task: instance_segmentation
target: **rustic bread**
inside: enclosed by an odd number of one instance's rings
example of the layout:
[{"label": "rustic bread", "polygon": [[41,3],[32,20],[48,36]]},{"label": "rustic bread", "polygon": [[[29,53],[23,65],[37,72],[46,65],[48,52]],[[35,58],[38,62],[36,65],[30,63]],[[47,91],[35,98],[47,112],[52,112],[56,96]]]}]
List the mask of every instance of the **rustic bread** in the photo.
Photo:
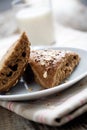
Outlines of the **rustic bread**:
[{"label": "rustic bread", "polygon": [[53,87],[61,83],[64,79],[68,77],[77,65],[78,64],[80,59],[78,54],[75,53],[70,51],[66,51],[54,50],[49,49],[47,50],[33,50],[31,51],[30,56],[29,63],[34,73],[36,82],[37,82],[42,86],[45,88],[48,88]]},{"label": "rustic bread", "polygon": [[16,41],[9,49],[2,59],[0,63],[0,92],[7,91],[18,82],[18,80],[24,71],[28,62],[29,57],[30,53],[30,43],[27,36],[25,32],[24,32],[19,39],[19,40]]}]

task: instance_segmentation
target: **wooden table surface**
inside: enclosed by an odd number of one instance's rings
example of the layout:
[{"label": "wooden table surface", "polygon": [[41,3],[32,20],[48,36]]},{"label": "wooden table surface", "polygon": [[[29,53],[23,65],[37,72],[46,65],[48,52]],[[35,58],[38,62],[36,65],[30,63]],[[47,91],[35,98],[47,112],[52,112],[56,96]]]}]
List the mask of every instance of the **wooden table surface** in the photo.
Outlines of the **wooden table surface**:
[{"label": "wooden table surface", "polygon": [[0,108],[0,130],[87,130],[87,113],[85,113],[81,116],[77,118],[71,122],[61,127],[53,127],[45,125],[40,124],[33,122],[32,122],[28,120],[23,118],[24,117],[19,116],[14,113],[7,110],[1,107]]}]

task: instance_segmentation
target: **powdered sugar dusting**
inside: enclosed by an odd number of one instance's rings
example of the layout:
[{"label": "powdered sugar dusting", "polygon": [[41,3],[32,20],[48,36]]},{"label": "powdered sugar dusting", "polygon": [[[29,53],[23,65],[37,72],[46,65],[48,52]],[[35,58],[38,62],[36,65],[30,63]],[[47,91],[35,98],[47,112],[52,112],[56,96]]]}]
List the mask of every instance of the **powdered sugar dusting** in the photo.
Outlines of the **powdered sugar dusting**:
[{"label": "powdered sugar dusting", "polygon": [[65,58],[66,51],[54,50],[48,49],[50,50],[46,50],[32,51],[31,54],[31,58],[32,56],[35,61],[36,62],[43,66],[47,66],[52,65],[50,66],[55,65],[55,63],[60,61],[64,56]]}]

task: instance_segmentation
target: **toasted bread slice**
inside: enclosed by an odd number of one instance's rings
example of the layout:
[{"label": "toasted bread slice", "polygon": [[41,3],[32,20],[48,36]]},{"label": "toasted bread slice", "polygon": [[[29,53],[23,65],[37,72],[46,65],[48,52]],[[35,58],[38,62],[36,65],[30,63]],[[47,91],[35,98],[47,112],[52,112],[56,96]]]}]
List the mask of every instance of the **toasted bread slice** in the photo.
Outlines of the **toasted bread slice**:
[{"label": "toasted bread slice", "polygon": [[62,81],[70,75],[79,62],[80,60],[79,55],[75,53],[70,51],[66,51],[54,50],[49,49],[47,50],[32,50],[30,54],[30,56],[29,63],[32,69],[35,76],[35,78],[36,82],[37,82],[42,86],[45,88],[48,88],[53,87],[60,84]]},{"label": "toasted bread slice", "polygon": [[27,36],[25,32],[20,36],[19,40],[18,40],[11,46],[7,52],[2,58],[1,62],[0,63],[0,92],[7,91],[18,82],[18,80],[24,71],[25,70],[27,63],[28,65],[28,61],[30,54],[30,43]]}]

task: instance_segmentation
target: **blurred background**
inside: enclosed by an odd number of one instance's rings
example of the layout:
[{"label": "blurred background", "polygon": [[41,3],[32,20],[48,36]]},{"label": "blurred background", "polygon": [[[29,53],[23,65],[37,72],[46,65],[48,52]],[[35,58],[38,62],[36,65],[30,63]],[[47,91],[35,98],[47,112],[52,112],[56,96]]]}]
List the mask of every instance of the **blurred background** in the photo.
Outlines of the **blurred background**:
[{"label": "blurred background", "polygon": [[[68,34],[68,36],[65,37],[69,40],[70,36],[71,37],[77,36],[77,31],[78,33],[78,37],[80,33],[84,33],[84,36],[87,32],[87,0],[48,0],[51,2],[51,6],[53,17],[54,27],[55,29],[54,34],[56,31],[58,35],[56,35],[56,37],[60,38],[56,40],[59,41],[60,43],[63,35],[64,37],[66,32],[66,34]],[[6,37],[10,36],[14,34],[18,34],[19,32],[19,30],[16,23],[15,18],[15,12],[12,5],[12,0],[0,0],[0,38]],[[25,3],[31,2],[32,0],[21,0]],[[69,32],[71,29],[73,33],[73,36],[69,35],[70,33]],[[64,27],[62,33],[60,27]],[[33,0],[33,2],[37,1],[35,0]],[[43,2],[44,4],[44,0],[42,0]],[[76,31],[73,32],[73,30],[74,30]],[[60,35],[61,33],[61,37]],[[66,29],[66,31],[65,30]]]},{"label": "blurred background", "polygon": [[0,12],[6,11],[12,8],[11,4],[12,0],[0,0]]},{"label": "blurred background", "polygon": [[[67,26],[69,26],[83,31],[87,31],[87,0],[50,0],[52,3],[53,12],[56,14],[57,20],[58,22]],[[1,12],[6,11],[12,9],[12,1],[14,0],[0,0],[0,13],[3,13]],[[25,2],[31,1],[33,0],[21,0]],[[44,3],[44,0],[43,1]]]}]

